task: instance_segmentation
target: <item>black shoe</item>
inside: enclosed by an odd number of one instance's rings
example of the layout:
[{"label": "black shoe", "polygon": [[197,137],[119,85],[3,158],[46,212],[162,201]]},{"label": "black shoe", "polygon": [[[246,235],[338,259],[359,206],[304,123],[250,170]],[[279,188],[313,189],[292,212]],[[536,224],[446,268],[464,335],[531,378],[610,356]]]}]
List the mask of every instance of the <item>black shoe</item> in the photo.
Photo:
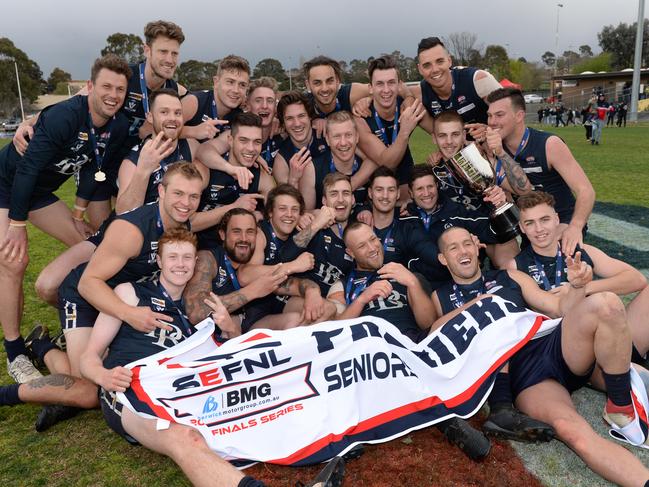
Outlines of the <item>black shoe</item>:
[{"label": "black shoe", "polygon": [[37,357],[32,348],[32,345],[35,340],[49,338],[49,331],[47,325],[35,321],[35,326],[25,338],[24,341],[27,352],[27,357],[31,360],[35,367],[41,369],[45,367],[45,365],[43,361]]},{"label": "black shoe", "polygon": [[355,446],[350,450],[342,456],[346,463],[361,456],[365,453],[364,445],[360,444]]},{"label": "black shoe", "polygon": [[55,335],[51,338],[52,343],[54,343],[60,350],[65,352],[67,348],[66,345],[66,341],[64,332],[61,330]]},{"label": "black shoe", "polygon": [[486,421],[483,425],[483,430],[487,435],[498,438],[526,442],[547,442],[552,440],[555,436],[555,432],[553,428],[547,424],[532,418],[517,410],[511,405],[500,405],[492,409]]},{"label": "black shoe", "polygon": [[81,410],[80,408],[57,405],[45,405],[39,413],[35,423],[35,428],[37,432],[41,432],[45,431],[59,422],[69,419],[77,415]]},{"label": "black shoe", "polygon": [[[345,462],[343,457],[338,456],[330,460],[327,464],[312,481],[303,487],[341,487],[345,470]],[[300,486],[304,484],[299,483],[296,485]]]},{"label": "black shoe", "polygon": [[484,459],[489,453],[491,446],[490,440],[480,431],[474,428],[465,420],[455,417],[437,424],[438,429],[444,434],[449,441],[457,446],[472,460],[477,461]]}]

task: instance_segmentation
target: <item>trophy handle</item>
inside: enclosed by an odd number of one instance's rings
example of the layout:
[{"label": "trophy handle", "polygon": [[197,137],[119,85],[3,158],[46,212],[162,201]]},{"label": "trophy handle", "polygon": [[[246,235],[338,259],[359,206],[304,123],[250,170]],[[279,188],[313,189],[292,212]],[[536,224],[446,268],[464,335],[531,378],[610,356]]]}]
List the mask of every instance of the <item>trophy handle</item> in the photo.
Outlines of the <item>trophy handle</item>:
[{"label": "trophy handle", "polygon": [[458,179],[449,166],[446,162],[442,163],[442,164],[446,170],[447,174],[450,174],[453,182],[447,178],[440,175],[437,170],[442,168],[439,166],[433,166],[433,173],[437,180],[442,184],[457,190],[464,190],[465,188],[459,184],[456,184]]}]

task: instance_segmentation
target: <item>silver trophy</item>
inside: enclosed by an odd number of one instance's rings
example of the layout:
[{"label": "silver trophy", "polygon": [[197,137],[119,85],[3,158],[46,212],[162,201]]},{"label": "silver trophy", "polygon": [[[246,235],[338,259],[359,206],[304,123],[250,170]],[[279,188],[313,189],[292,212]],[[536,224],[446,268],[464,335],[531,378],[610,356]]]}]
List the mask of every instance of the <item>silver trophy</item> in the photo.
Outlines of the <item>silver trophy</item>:
[{"label": "silver trophy", "polygon": [[[444,163],[446,167],[456,180],[463,184],[475,194],[480,196],[487,190],[495,185],[496,175],[493,166],[481,153],[473,141]],[[518,208],[512,203],[507,202],[496,208],[493,204],[493,209],[490,215],[490,224],[499,242],[504,243],[521,234],[518,226],[519,216]]]}]

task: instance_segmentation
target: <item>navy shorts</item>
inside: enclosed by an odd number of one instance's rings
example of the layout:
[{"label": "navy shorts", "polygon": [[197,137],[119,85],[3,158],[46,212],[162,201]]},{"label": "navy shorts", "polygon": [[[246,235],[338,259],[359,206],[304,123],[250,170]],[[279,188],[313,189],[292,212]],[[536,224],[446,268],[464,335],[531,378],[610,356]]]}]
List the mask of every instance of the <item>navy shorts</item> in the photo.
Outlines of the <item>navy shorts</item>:
[{"label": "navy shorts", "polygon": [[524,390],[548,379],[556,380],[571,393],[584,386],[589,382],[595,362],[584,376],[574,374],[568,366],[562,354],[561,337],[562,322],[548,335],[530,341],[509,360],[509,371],[512,394],[515,398]]},{"label": "navy shorts", "polygon": [[60,291],[58,301],[58,312],[62,330],[72,330],[70,329],[93,327],[96,320],[99,314],[98,310],[93,307],[85,300],[79,296],[73,296],[74,293],[62,294],[65,291]]},{"label": "navy shorts", "polygon": [[127,433],[123,427],[121,420],[123,405],[118,401],[114,392],[107,391],[102,388],[99,388],[99,403],[105,420],[110,428],[132,445],[139,447],[140,443]]},{"label": "navy shorts", "polygon": [[[29,205],[29,211],[33,211],[41,209],[59,201],[59,198],[53,193],[42,195],[32,195]],[[11,188],[7,188],[5,185],[0,183],[0,208],[7,209],[11,207],[10,203],[11,199]]]},{"label": "navy shorts", "polygon": [[249,331],[254,324],[266,316],[276,314],[281,314],[286,304],[286,301],[282,300],[280,296],[273,295],[269,295],[254,301],[245,307],[245,311],[242,325],[242,333]]}]

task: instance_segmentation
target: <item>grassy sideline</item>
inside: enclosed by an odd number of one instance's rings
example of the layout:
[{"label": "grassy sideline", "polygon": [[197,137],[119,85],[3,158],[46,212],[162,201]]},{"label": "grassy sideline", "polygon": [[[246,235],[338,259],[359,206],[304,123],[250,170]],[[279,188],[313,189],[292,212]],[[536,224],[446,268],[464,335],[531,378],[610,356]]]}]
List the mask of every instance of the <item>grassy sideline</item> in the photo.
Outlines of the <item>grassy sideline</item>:
[{"label": "grassy sideline", "polygon": [[[140,448],[132,448],[105,427],[98,411],[86,412],[71,421],[58,425],[45,434],[35,433],[33,423],[40,408],[33,405],[13,408],[0,407],[0,448],[2,461],[0,465],[0,485],[189,485],[183,474],[167,459]],[[611,203],[649,207],[647,161],[649,125],[641,124],[624,129],[608,128],[604,130],[602,146],[591,146],[585,142],[583,127],[560,128],[555,130],[566,142],[587,173],[597,191],[597,200]],[[62,251],[64,246],[30,226],[29,231],[30,262],[25,281],[25,311],[22,329],[24,335],[30,330],[34,321],[43,321],[53,329],[58,328],[58,320],[55,312],[37,299],[33,290],[34,281],[42,268]],[[415,161],[422,162],[433,148],[429,136],[418,130],[410,141]],[[0,348],[0,383],[8,384],[10,380],[6,374],[4,350]],[[73,187],[70,181],[59,193],[62,198],[70,202],[73,194]],[[263,470],[255,470],[255,474],[263,478]],[[5,139],[0,141],[0,147],[9,142]]]}]

